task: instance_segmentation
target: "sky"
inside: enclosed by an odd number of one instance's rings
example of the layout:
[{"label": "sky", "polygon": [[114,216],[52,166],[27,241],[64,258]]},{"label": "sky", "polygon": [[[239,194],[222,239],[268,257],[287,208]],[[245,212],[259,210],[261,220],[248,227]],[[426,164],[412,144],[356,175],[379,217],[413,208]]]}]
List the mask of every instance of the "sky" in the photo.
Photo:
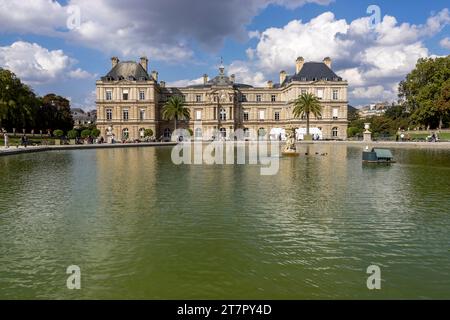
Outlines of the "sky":
[{"label": "sky", "polygon": [[13,71],[38,94],[56,93],[70,99],[73,107],[80,107],[86,110],[95,109],[95,81],[108,73],[111,68],[111,56],[118,56],[120,60],[138,60],[142,55],[149,58],[149,71],[158,70],[160,80],[164,80],[168,85],[181,86],[201,82],[203,73],[215,77],[222,56],[227,74],[235,74],[237,82],[263,86],[269,80],[278,81],[281,69],[292,75],[295,71],[295,59],[301,55],[307,61],[321,61],[328,56],[332,58],[332,69],[349,83],[349,103],[354,106],[362,106],[372,103],[396,100],[398,84],[414,67],[419,58],[450,55],[450,14],[448,1],[363,0],[109,0],[0,0],[0,67]]}]

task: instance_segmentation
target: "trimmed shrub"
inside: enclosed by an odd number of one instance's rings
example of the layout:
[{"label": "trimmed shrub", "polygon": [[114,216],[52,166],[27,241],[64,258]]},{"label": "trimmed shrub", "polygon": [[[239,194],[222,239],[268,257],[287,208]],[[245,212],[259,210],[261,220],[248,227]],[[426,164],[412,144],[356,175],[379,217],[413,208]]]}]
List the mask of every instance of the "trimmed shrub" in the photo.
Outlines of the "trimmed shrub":
[{"label": "trimmed shrub", "polygon": [[92,129],[91,134],[91,135],[96,138],[100,136],[100,132],[101,133],[99,129],[96,128]]},{"label": "trimmed shrub", "polygon": [[86,138],[91,135],[91,130],[87,129],[86,129],[81,132],[81,136],[82,138]]},{"label": "trimmed shrub", "polygon": [[53,135],[58,138],[61,138],[64,134],[65,133],[61,130],[58,129],[53,131]]},{"label": "trimmed shrub", "polygon": [[76,139],[78,136],[79,135],[77,130],[70,130],[67,134],[68,138],[71,139]]}]

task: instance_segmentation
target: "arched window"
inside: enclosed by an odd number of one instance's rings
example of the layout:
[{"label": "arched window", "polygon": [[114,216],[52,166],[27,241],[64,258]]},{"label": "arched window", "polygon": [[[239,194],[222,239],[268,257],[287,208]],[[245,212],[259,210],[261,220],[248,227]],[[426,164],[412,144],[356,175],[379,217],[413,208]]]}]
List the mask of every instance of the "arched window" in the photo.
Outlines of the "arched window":
[{"label": "arched window", "polygon": [[122,140],[128,140],[129,136],[129,132],[128,128],[124,128],[122,131]]},{"label": "arched window", "polygon": [[166,138],[170,138],[171,136],[171,130],[169,128],[165,128],[164,131],[164,137]]},{"label": "arched window", "polygon": [[337,127],[333,127],[332,130],[332,136],[333,138],[337,138],[338,136],[338,129]]},{"label": "arched window", "polygon": [[221,107],[220,112],[219,116],[221,121],[226,121],[227,117],[227,114],[225,109],[222,108]]},{"label": "arched window", "polygon": [[195,131],[195,138],[202,138],[202,129],[200,128],[196,128]]},{"label": "arched window", "polygon": [[220,128],[220,131],[219,129],[221,137],[226,138],[226,129],[224,128]]}]

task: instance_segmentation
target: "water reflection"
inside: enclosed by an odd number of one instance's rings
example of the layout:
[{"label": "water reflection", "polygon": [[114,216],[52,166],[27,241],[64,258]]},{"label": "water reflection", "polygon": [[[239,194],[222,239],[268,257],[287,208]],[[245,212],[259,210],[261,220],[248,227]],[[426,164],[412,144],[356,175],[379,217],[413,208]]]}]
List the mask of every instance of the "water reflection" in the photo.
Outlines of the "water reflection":
[{"label": "water reflection", "polygon": [[[299,158],[280,158],[280,172],[274,176],[260,176],[260,165],[173,165],[170,159],[171,148],[140,148],[53,152],[0,158],[0,298],[352,298],[450,298],[450,258],[448,252],[450,220],[448,209],[450,204],[448,179],[450,171],[449,151],[394,149],[397,165],[368,167],[361,164],[361,148],[325,145],[301,145]],[[382,267],[383,289],[375,295],[365,287],[366,269],[371,263]],[[65,289],[65,268],[72,264],[80,265],[83,275],[82,290],[76,292]]]}]

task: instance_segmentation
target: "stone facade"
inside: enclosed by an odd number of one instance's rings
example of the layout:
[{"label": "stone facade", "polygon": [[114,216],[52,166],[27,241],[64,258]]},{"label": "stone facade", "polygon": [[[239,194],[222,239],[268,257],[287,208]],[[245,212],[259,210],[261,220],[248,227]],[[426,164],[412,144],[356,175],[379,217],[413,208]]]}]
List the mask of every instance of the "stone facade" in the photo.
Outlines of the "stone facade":
[{"label": "stone facade", "polygon": [[348,83],[336,75],[331,69],[331,59],[326,57],[322,63],[304,62],[303,58],[298,58],[295,64],[295,73],[289,77],[285,71],[280,71],[280,83],[267,82],[266,86],[260,87],[237,83],[234,75],[226,76],[224,66],[220,66],[218,75],[209,81],[207,74],[203,76],[203,84],[184,87],[167,87],[164,81],[159,81],[157,72],[147,73],[148,61],[144,56],[138,63],[132,61],[120,62],[118,58],[112,58],[112,69],[107,75],[96,82],[97,108],[97,124],[102,136],[113,133],[116,140],[131,140],[143,138],[143,129],[152,129],[157,139],[164,138],[168,139],[173,131],[174,125],[173,121],[164,121],[161,117],[161,110],[170,96],[177,95],[183,98],[190,110],[191,119],[178,121],[177,128],[191,129],[197,139],[209,140],[219,134],[227,138],[236,129],[251,129],[267,138],[274,138],[273,133],[291,125],[297,128],[306,128],[306,119],[294,119],[292,115],[292,102],[305,91],[319,96],[322,106],[322,117],[317,119],[311,116],[310,125],[314,132],[320,132],[322,139],[334,139],[345,140],[347,136],[347,91]]}]

